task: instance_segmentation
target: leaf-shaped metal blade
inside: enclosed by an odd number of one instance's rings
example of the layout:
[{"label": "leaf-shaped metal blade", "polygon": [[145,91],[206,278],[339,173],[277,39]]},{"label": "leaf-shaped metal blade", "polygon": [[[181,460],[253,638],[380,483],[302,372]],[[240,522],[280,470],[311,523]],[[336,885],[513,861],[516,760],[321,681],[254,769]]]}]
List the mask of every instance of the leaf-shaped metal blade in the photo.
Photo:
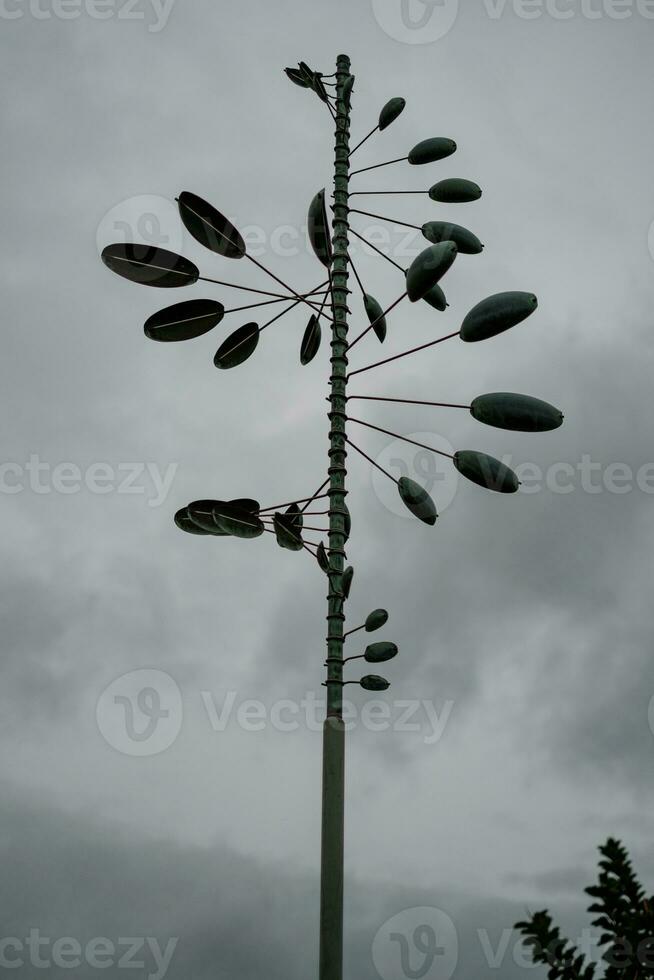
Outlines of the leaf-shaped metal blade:
[{"label": "leaf-shaped metal blade", "polygon": [[307,83],[308,87],[313,87],[314,73],[312,69],[310,69],[306,62],[300,61],[298,64],[298,68],[300,73],[303,77]]},{"label": "leaf-shaped metal blade", "polygon": [[331,231],[327,215],[325,200],[325,190],[321,189],[314,197],[310,205],[308,215],[308,234],[313,249],[320,262],[326,267],[330,267],[332,260],[332,254]]},{"label": "leaf-shaped metal blade", "polygon": [[535,311],[538,304],[536,296],[531,292],[509,291],[491,295],[480,302],[470,310],[464,319],[460,331],[461,341],[474,342],[490,338],[520,323]]},{"label": "leaf-shaped metal blade", "polygon": [[263,522],[254,514],[243,508],[227,502],[220,502],[213,508],[213,515],[219,529],[228,534],[241,538],[247,539],[259,537],[264,531]]},{"label": "leaf-shaped metal blade", "polygon": [[390,686],[389,682],[384,678],[377,675],[367,675],[361,678],[360,683],[361,687],[366,690],[378,692],[387,690]]},{"label": "leaf-shaped metal blade", "polygon": [[318,563],[324,572],[329,572],[329,561],[326,550],[324,546],[323,542],[320,542],[317,548],[317,555],[316,555]]},{"label": "leaf-shaped metal blade", "polygon": [[432,499],[425,489],[414,481],[407,477],[401,477],[398,483],[398,488],[401,499],[410,511],[418,518],[425,523],[431,526],[435,524],[437,517],[436,509]]},{"label": "leaf-shaped metal blade", "polygon": [[431,221],[424,224],[421,230],[424,237],[429,241],[435,244],[446,241],[453,241],[456,245],[459,252],[465,254],[478,254],[483,251],[484,246],[478,238],[469,230],[457,224],[441,221]]},{"label": "leaf-shaped metal blade", "polygon": [[206,536],[213,532],[206,531],[202,528],[189,517],[187,510],[187,508],[181,508],[174,516],[174,521],[177,527],[188,533]]},{"label": "leaf-shaped metal blade", "polygon": [[366,619],[365,624],[365,632],[372,632],[377,630],[385,625],[389,618],[388,613],[385,609],[379,608],[371,612]]},{"label": "leaf-shaped metal blade", "polygon": [[177,254],[153,245],[129,244],[121,244],[108,245],[102,252],[101,257],[105,265],[118,275],[136,283],[162,288],[177,288],[193,284],[199,279],[199,270],[191,261]]},{"label": "leaf-shaped metal blade", "polygon": [[349,510],[346,503],[344,501],[342,505],[343,509],[345,532],[345,540],[348,541],[351,531],[351,518]]},{"label": "leaf-shaped metal blade", "polygon": [[350,75],[346,80],[343,86],[342,95],[346,108],[350,109],[351,103],[351,98],[355,80],[355,75]]},{"label": "leaf-shaped metal blade", "polygon": [[564,416],[558,409],[544,401],[530,396],[505,392],[483,394],[473,400],[470,410],[474,418],[487,425],[515,431],[536,432],[553,430],[561,426]]},{"label": "leaf-shaped metal blade", "polygon": [[240,365],[252,355],[259,342],[260,329],[257,323],[251,322],[239,328],[226,338],[214,356],[214,365],[220,369],[228,369]]},{"label": "leaf-shaped metal blade", "polygon": [[208,299],[196,299],[170,306],[152,315],[143,326],[146,337],[153,340],[165,342],[177,342],[196,338],[208,332],[220,322],[224,315],[224,306],[219,302]]},{"label": "leaf-shaped metal blade", "polygon": [[388,127],[401,113],[404,109],[406,105],[406,100],[401,97],[395,97],[388,101],[383,107],[379,116],[379,130],[382,131]]},{"label": "leaf-shaped metal blade", "polygon": [[312,87],[314,91],[323,102],[327,103],[328,99],[327,92],[320,73],[316,72],[314,74]]},{"label": "leaf-shaped metal blade", "polygon": [[408,156],[409,163],[413,165],[423,165],[443,159],[449,156],[455,152],[457,148],[456,142],[448,138],[439,137],[429,139],[422,141],[412,148]]},{"label": "leaf-shaped metal blade", "polygon": [[486,454],[477,451],[463,450],[455,453],[453,459],[456,469],[465,477],[471,481],[487,489],[502,493],[514,493],[518,490],[520,483],[516,474],[507,466],[499,460]]},{"label": "leaf-shaped metal blade", "polygon": [[303,550],[303,544],[300,531],[293,519],[286,514],[276,512],[273,519],[274,529],[277,541],[280,547],[293,551],[299,551]]},{"label": "leaf-shaped metal blade", "polygon": [[205,247],[222,256],[237,259],[242,258],[246,253],[246,246],[242,237],[233,224],[210,204],[191,192],[183,191],[178,198],[178,206],[183,223],[192,236]]},{"label": "leaf-shaped metal blade", "polygon": [[304,88],[310,87],[308,83],[301,72],[297,69],[287,67],[284,70],[288,78],[297,85]]},{"label": "leaf-shaped metal blade", "polygon": [[421,298],[432,307],[442,312],[447,308],[448,304],[444,293],[440,285],[436,284]]},{"label": "leaf-shaped metal blade", "polygon": [[354,570],[352,566],[348,566],[344,571],[341,578],[341,591],[344,599],[347,599],[349,596],[354,574]]},{"label": "leaf-shaped metal blade", "polygon": [[230,504],[246,510],[257,515],[260,511],[260,504],[258,501],[251,498],[240,498],[229,501]]},{"label": "leaf-shaped metal blade", "polygon": [[310,363],[318,352],[321,341],[321,328],[318,317],[313,313],[310,318],[304,333],[301,345],[300,354],[300,361],[302,365],[306,365]]},{"label": "leaf-shaped metal blade", "polygon": [[205,500],[197,500],[190,503],[186,509],[189,519],[206,534],[212,534],[218,536],[225,536],[227,532],[219,528],[216,523],[214,517],[214,508],[224,503],[214,499],[207,499]]},{"label": "leaf-shaped metal blade", "polygon": [[447,271],[455,260],[457,253],[457,248],[454,242],[448,241],[424,249],[413,261],[407,272],[406,279],[407,291],[409,298],[412,302],[422,299]]},{"label": "leaf-shaped metal blade", "polygon": [[365,651],[364,656],[365,660],[370,663],[379,663],[386,662],[394,658],[398,653],[398,648],[396,644],[391,642],[383,641],[368,645]]},{"label": "leaf-shaped metal blade", "polygon": [[431,187],[428,193],[430,198],[435,201],[443,203],[464,203],[478,200],[482,195],[482,190],[477,184],[469,180],[462,178],[448,178],[438,182]]},{"label": "leaf-shaped metal blade", "polygon": [[301,532],[303,528],[303,513],[298,504],[294,503],[287,508],[285,515],[291,522],[295,528],[296,528]]},{"label": "leaf-shaped metal blade", "polygon": [[381,306],[377,300],[371,294],[364,294],[363,298],[364,306],[367,316],[374,332],[381,343],[385,340],[387,329],[387,323]]}]

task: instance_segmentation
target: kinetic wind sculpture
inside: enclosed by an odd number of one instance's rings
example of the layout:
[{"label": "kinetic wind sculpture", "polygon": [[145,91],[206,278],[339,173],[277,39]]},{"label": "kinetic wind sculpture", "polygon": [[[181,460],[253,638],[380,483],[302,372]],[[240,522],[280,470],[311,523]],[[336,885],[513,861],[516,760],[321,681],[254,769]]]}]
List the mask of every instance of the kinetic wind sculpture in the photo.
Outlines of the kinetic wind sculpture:
[{"label": "kinetic wind sculpture", "polygon": [[[448,306],[439,282],[460,253],[477,255],[483,247],[474,233],[448,220],[429,221],[420,229],[430,243],[405,270],[377,248],[376,252],[403,273],[403,293],[385,310],[365,288],[349,253],[349,234],[366,241],[348,222],[356,214],[407,224],[351,206],[354,195],[423,194],[441,205],[461,204],[479,199],[482,190],[466,178],[442,178],[427,191],[350,191],[350,177],[403,161],[419,167],[447,158],[457,150],[453,140],[437,136],[418,143],[405,157],[351,171],[351,156],[376,132],[385,130],[405,108],[404,98],[393,98],[382,108],[377,126],[350,151],[350,110],[354,81],[348,56],[340,55],[334,76],[312,71],[304,62],[285,71],[292,82],[317,94],[335,122],[335,155],[332,221],[328,218],[324,189],[315,196],[309,208],[308,233],[315,253],[328,277],[312,288],[297,292],[247,252],[243,237],[226,217],[201,198],[184,190],[177,199],[182,222],[193,237],[213,253],[228,259],[246,259],[278,284],[273,292],[202,276],[193,262],[162,248],[137,244],[113,244],[103,250],[102,259],[111,270],[132,281],[168,289],[206,282],[262,296],[257,302],[228,309],[215,299],[194,299],[164,308],[150,317],[144,327],[147,338],[171,343],[200,337],[218,325],[227,314],[286,303],[285,308],[262,324],[250,320],[222,341],[213,360],[219,370],[231,369],[247,360],[257,349],[262,333],[299,305],[312,311],[300,345],[300,363],[307,366],[319,352],[323,323],[331,329],[330,425],[327,479],[309,496],[266,507],[253,498],[195,500],[174,515],[178,528],[195,535],[253,538],[272,533],[281,548],[312,554],[325,574],[328,586],[326,681],[327,717],[324,725],[320,937],[320,980],[339,980],[342,976],[344,763],[343,685],[356,682],[369,691],[385,691],[389,682],[374,673],[355,681],[344,680],[344,665],[355,659],[377,664],[390,660],[399,652],[393,642],[372,643],[358,656],[343,656],[346,638],[361,630],[371,633],[384,626],[389,616],[383,608],[372,611],[362,625],[344,632],[344,607],[352,585],[353,568],[344,566],[351,522],[346,502],[346,459],[348,446],[396,483],[400,497],[412,514],[427,525],[434,525],[438,516],[433,500],[423,487],[406,476],[396,480],[352,441],[345,423],[357,424],[401,439],[405,437],[349,415],[348,402],[369,400],[469,410],[477,421],[504,429],[535,432],[555,429],[562,424],[563,414],[544,401],[515,393],[489,393],[475,398],[470,405],[348,393],[348,381],[355,376],[456,337],[467,343],[488,339],[521,322],[536,310],[537,298],[529,292],[503,292],[485,298],[466,314],[459,329],[412,349],[349,371],[349,354],[371,331],[381,343],[386,339],[388,314],[407,297],[412,304],[422,300],[439,312]],[[513,494],[520,484],[514,472],[500,461],[476,450],[459,450],[450,459],[460,474],[486,489]],[[348,340],[350,268],[360,290],[367,326],[353,340]],[[406,438],[410,443],[443,455],[440,451]],[[328,545],[312,536],[328,534]],[[318,519],[328,516],[328,528]]]}]

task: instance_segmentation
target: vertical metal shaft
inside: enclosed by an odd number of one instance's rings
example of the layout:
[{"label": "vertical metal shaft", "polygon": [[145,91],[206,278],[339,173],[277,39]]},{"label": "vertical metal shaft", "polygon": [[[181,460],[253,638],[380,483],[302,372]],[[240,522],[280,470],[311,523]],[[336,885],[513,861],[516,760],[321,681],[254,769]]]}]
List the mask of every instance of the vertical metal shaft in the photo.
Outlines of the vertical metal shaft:
[{"label": "vertical metal shaft", "polygon": [[333,316],[331,350],[329,461],[329,557],[330,567],[328,601],[327,680],[327,714],[323,734],[323,767],[320,937],[320,980],[342,980],[343,936],[344,774],[344,730],[342,712],[344,601],[340,591],[340,577],[344,567],[345,523],[346,439],[345,441],[348,313],[348,210],[350,109],[343,89],[350,74],[350,59],[340,54],[337,60],[337,92],[335,150],[332,282],[333,286]]}]

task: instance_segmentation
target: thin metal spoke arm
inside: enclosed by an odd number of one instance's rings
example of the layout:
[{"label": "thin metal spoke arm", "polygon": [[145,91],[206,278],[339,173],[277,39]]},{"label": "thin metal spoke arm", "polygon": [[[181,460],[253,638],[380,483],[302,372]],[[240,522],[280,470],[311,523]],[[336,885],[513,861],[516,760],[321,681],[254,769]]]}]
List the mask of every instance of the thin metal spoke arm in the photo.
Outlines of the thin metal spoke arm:
[{"label": "thin metal spoke arm", "polygon": [[348,352],[371,330],[408,295],[405,291],[393,304],[379,316],[375,320],[370,323],[368,327],[351,342],[348,348]]},{"label": "thin metal spoke arm", "polygon": [[349,373],[348,378],[380,366],[394,361],[420,351],[439,344],[460,334],[458,330],[454,332],[420,346],[390,357],[378,362],[356,370]]},{"label": "thin metal spoke arm", "polygon": [[306,499],[305,505],[301,509],[304,513],[306,510],[314,500],[323,498],[327,496],[326,494],[322,494],[323,489],[327,486],[329,482],[329,478],[326,479],[316,491],[312,497]]},{"label": "thin metal spoke arm", "polygon": [[348,420],[393,437],[440,455],[452,459],[452,455],[401,435],[356,418],[349,416]]},{"label": "thin metal spoke arm", "polygon": [[[283,508],[288,507],[294,504],[299,504],[308,501],[307,505],[314,500],[319,499],[326,498],[329,494],[320,494],[318,492],[311,497],[307,498],[296,498],[293,500],[267,507],[261,508],[260,513],[263,514],[272,511],[278,511]],[[323,484],[324,487],[327,484]]]},{"label": "thin metal spoke arm", "polygon": [[424,195],[428,193],[428,191],[420,190],[404,190],[372,191],[358,191],[350,192],[350,197],[358,195],[364,195],[368,196],[375,195],[381,195],[385,196],[390,195]]},{"label": "thin metal spoke arm", "polygon": [[381,220],[398,225],[411,228],[417,230],[421,230],[421,227],[413,224],[385,216],[357,209],[351,208],[349,213],[353,213],[371,217],[376,219]]},{"label": "thin metal spoke arm", "polygon": [[318,306],[300,295],[287,284],[268,269],[256,259],[246,253],[245,257],[280,285],[287,289],[291,295],[291,299],[293,297],[299,301],[304,303],[312,309],[316,310]]},{"label": "thin metal spoke arm", "polygon": [[357,238],[366,244],[372,249],[402,272],[405,273],[406,270],[367,239],[350,227],[350,232]]},{"label": "thin metal spoke arm", "polygon": [[361,291],[362,295],[366,296],[366,291],[361,280],[354,263],[350,254],[349,258],[349,262],[358,284]]},{"label": "thin metal spoke arm", "polygon": [[369,139],[379,130],[379,124],[378,124],[351,150],[349,155],[350,159],[356,151]]},{"label": "thin metal spoke arm", "polygon": [[211,277],[199,276],[198,281],[206,282],[244,291],[285,300],[292,298],[293,294],[289,292],[284,294],[272,292],[216,279]]},{"label": "thin metal spoke arm", "polygon": [[[257,303],[249,304],[242,306],[225,309],[223,314],[235,313],[270,305],[274,305],[292,299],[290,295],[263,301]],[[324,291],[320,286],[308,293],[302,294],[304,299],[310,299],[315,296],[320,299]],[[328,285],[325,282],[322,286]],[[321,302],[324,304],[324,300]]]},{"label": "thin metal spoke arm", "polygon": [[351,438],[348,435],[347,440],[348,444],[358,453],[397,485],[399,481],[389,473],[379,464],[364,452],[362,449],[352,442]]},{"label": "thin metal spoke arm", "polygon": [[357,170],[351,172],[350,176],[353,176],[357,174],[376,169],[391,165],[392,164],[408,160],[408,156],[404,156],[406,157],[399,158],[374,165]]},{"label": "thin metal spoke arm", "polygon": [[364,395],[348,395],[348,401],[359,400],[364,400],[386,402],[438,407],[462,409],[470,410],[471,406],[457,403],[449,403],[391,397]]}]

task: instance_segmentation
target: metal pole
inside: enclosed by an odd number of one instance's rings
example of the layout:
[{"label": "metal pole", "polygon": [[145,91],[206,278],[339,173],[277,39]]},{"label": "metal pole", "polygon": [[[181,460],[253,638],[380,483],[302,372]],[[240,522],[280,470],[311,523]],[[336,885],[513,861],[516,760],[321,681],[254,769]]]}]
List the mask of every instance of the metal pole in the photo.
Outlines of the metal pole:
[{"label": "metal pole", "polygon": [[345,97],[344,86],[350,75],[350,59],[339,54],[336,74],[337,86],[334,187],[333,248],[332,278],[333,288],[333,316],[331,350],[330,438],[329,459],[329,554],[330,570],[338,574],[329,574],[327,662],[327,715],[323,732],[323,784],[322,807],[320,939],[320,980],[342,980],[343,936],[344,774],[344,754],[345,746],[342,704],[344,601],[338,588],[344,567],[345,521],[346,438],[345,434],[346,414],[347,350],[349,131],[350,121],[349,98]]}]

